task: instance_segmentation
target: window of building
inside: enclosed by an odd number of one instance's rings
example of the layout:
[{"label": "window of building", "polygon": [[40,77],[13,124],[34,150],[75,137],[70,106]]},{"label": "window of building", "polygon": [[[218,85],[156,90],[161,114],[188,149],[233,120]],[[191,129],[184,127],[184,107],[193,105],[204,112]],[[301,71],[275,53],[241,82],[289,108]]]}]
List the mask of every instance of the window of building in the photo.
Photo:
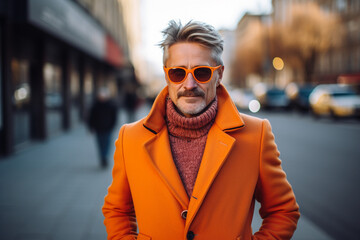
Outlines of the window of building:
[{"label": "window of building", "polygon": [[332,64],[331,73],[338,73],[340,71],[342,59],[341,61],[341,54],[339,50],[335,50],[337,51],[334,51],[333,55]]},{"label": "window of building", "polygon": [[[1,57],[0,58],[0,129],[2,129],[3,122],[2,113],[3,106],[2,105],[2,72],[1,65],[2,67]],[[2,41],[1,43],[2,37],[2,30],[0,25],[0,46],[2,46]],[[0,57],[1,55],[2,57],[1,47],[0,48]]]},{"label": "window of building", "polygon": [[337,0],[336,3],[337,10],[340,12],[345,12],[347,9],[347,4],[346,0]]},{"label": "window of building", "polygon": [[352,42],[353,41],[357,41],[359,34],[360,30],[360,26],[358,25],[359,21],[357,20],[352,20],[348,21],[347,25],[347,29],[349,36]]},{"label": "window of building", "polygon": [[29,78],[29,63],[25,60],[13,59],[11,62],[12,86],[13,86],[12,93],[13,119],[14,144],[16,148],[29,140],[30,140],[30,125],[31,117],[30,108],[31,92]]},{"label": "window of building", "polygon": [[357,33],[356,31],[357,37],[358,41],[357,39],[358,44],[360,41],[360,18],[358,18],[357,23],[358,28],[357,26]]},{"label": "window of building", "polygon": [[71,95],[70,112],[71,110],[70,116],[72,125],[76,125],[80,120],[80,82],[78,69],[73,65],[71,69],[70,78],[70,91]]},{"label": "window of building", "polygon": [[351,8],[353,13],[358,13],[360,9],[360,1],[358,0],[351,0]]},{"label": "window of building", "polygon": [[360,45],[357,46],[357,52],[356,50],[357,54],[356,59],[357,60],[357,64],[355,70],[355,72],[360,72]]},{"label": "window of building", "polygon": [[350,53],[351,59],[351,70],[352,72],[356,72],[357,69],[359,64],[360,64],[359,62],[359,58],[357,57],[359,57],[358,52],[356,47],[353,52],[352,50]]},{"label": "window of building", "polygon": [[46,120],[47,133],[50,135],[54,135],[61,131],[62,127],[62,119],[63,113],[62,115],[63,101],[62,93],[61,74],[61,70],[60,66],[50,63],[46,63],[43,70],[44,71],[45,93]]},{"label": "window of building", "polygon": [[93,100],[94,84],[94,78],[93,73],[88,67],[85,72],[84,79],[84,105],[85,111],[89,111],[88,110],[91,106]]},{"label": "window of building", "polygon": [[325,53],[321,55],[319,59],[319,72],[322,73],[327,73],[329,71],[330,67],[330,55],[327,53]]}]

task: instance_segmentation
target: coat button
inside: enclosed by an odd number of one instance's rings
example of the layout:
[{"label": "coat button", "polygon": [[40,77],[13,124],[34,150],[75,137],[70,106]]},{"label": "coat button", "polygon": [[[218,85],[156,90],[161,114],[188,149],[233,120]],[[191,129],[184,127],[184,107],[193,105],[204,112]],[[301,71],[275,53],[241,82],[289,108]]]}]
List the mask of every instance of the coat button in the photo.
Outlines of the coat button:
[{"label": "coat button", "polygon": [[188,210],[183,210],[181,213],[181,217],[186,220],[187,216]]},{"label": "coat button", "polygon": [[187,240],[193,240],[195,236],[194,232],[190,231],[187,233]]}]

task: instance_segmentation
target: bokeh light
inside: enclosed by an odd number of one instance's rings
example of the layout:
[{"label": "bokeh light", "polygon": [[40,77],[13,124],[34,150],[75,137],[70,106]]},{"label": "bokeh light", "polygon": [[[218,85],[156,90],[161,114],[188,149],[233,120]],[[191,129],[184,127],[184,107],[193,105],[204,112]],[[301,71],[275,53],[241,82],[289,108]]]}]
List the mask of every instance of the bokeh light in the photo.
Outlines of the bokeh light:
[{"label": "bokeh light", "polygon": [[252,113],[256,113],[260,110],[261,106],[258,100],[251,100],[249,103],[249,109]]},{"label": "bokeh light", "polygon": [[284,61],[279,57],[275,57],[273,60],[273,65],[275,69],[280,71],[281,70],[284,68]]}]

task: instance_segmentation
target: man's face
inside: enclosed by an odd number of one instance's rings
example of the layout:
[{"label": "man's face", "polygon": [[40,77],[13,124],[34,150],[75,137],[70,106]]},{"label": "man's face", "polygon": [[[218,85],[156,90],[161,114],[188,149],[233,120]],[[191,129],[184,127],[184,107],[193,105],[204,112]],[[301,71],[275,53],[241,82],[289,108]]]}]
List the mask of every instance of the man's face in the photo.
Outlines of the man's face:
[{"label": "man's face", "polygon": [[[205,108],[214,98],[216,94],[216,88],[219,86],[224,68],[223,66],[214,72],[212,78],[208,83],[200,83],[195,80],[190,72],[182,83],[178,84],[172,82],[165,76],[169,91],[169,96],[178,109],[184,116],[189,117],[196,115],[202,112]],[[196,43],[189,43],[186,42],[182,43],[177,43],[168,48],[168,58],[166,61],[166,67],[182,67],[190,69],[199,66],[217,66],[212,57],[211,50]]]}]

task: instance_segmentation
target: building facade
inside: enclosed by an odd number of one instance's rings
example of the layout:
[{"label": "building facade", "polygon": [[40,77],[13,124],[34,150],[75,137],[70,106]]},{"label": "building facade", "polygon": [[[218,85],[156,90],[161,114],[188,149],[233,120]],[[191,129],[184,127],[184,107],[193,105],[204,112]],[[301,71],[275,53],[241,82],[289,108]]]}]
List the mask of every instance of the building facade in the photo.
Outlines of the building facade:
[{"label": "building facade", "polygon": [[338,29],[338,32],[344,32],[344,37],[341,46],[331,49],[319,57],[315,68],[314,81],[320,83],[336,82],[340,75],[358,76],[360,84],[360,1],[356,0],[272,0],[273,10],[273,20],[279,22],[286,22],[289,17],[289,9],[295,4],[312,2],[316,2],[320,7],[320,8],[326,12],[336,13],[340,17],[342,29]]},{"label": "building facade", "polygon": [[[255,85],[260,82],[271,82],[270,76],[269,72],[271,72],[272,64],[271,66],[268,54],[269,48],[268,39],[261,36],[266,36],[261,32],[270,27],[272,23],[272,16],[269,14],[259,14],[245,13],[238,23],[236,28],[233,34],[233,43],[231,47],[229,55],[233,57],[230,61],[236,65],[231,68],[232,75],[231,79],[235,82],[238,87],[245,88],[251,88]],[[243,46],[244,38],[247,45],[250,41],[255,46],[258,51],[257,53],[261,52],[261,56],[257,55],[254,58],[258,57],[263,59],[261,66],[262,72],[262,76],[260,76],[260,73],[256,74],[249,74],[249,71],[242,71],[245,67],[238,63],[237,56],[243,56],[245,51],[249,51],[249,45]],[[250,33],[255,33],[250,37]]]},{"label": "building facade", "polygon": [[86,120],[87,112],[94,97],[96,89],[103,84],[109,86],[114,96],[117,95],[121,72],[133,68],[129,59],[127,39],[122,18],[122,8],[117,0],[98,1],[44,0],[2,0],[0,4],[0,127],[0,155],[9,155],[26,144],[35,140],[43,140],[70,129]]}]

